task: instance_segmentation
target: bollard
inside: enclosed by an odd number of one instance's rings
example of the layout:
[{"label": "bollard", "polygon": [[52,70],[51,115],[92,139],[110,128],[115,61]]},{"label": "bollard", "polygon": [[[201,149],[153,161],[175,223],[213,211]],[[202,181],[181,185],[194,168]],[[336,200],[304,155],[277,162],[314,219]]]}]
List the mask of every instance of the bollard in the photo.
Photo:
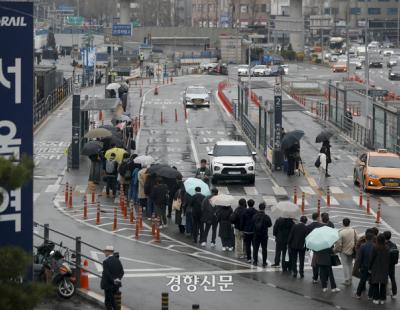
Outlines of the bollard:
[{"label": "bollard", "polygon": [[175,122],[179,121],[178,120],[178,116],[177,109],[175,109]]},{"label": "bollard", "polygon": [[156,86],[154,90],[154,95],[158,95],[159,91],[158,93],[158,86]]},{"label": "bollard", "polygon": [[156,236],[156,228],[155,217],[155,213],[153,213],[152,216],[151,220],[152,224],[152,239],[154,240]]},{"label": "bollard", "polygon": [[135,234],[135,239],[138,240],[139,238],[139,229],[140,231],[139,225],[139,221],[136,221]]},{"label": "bollard", "polygon": [[143,229],[143,215],[142,208],[139,208],[139,229]]},{"label": "bollard", "polygon": [[96,216],[96,225],[99,225],[100,223],[100,201],[97,201],[97,205]]},{"label": "bollard", "polygon": [[139,92],[140,96],[141,98],[143,94],[142,90],[142,87],[140,87],[140,94]]},{"label": "bollard", "polygon": [[89,288],[89,279],[87,271],[88,269],[88,262],[85,258],[84,263],[84,267],[80,269],[81,273],[80,280],[80,288],[88,290]]},{"label": "bollard", "polygon": [[103,121],[103,114],[102,110],[99,111],[99,115],[98,119],[99,121]]},{"label": "bollard", "polygon": [[369,214],[371,213],[370,210],[370,196],[368,192],[367,194],[367,210],[366,210],[368,215]]},{"label": "bollard", "polygon": [[66,182],[65,193],[65,203],[67,206],[69,199],[68,193],[69,187],[69,186],[68,182]]},{"label": "bollard", "polygon": [[163,113],[161,110],[160,115],[160,122],[162,126],[163,123]]},{"label": "bollard", "polygon": [[298,205],[297,204],[297,187],[295,184],[294,189],[294,195],[293,200],[294,204]]},{"label": "bollard", "polygon": [[301,208],[301,212],[304,216],[305,202],[305,194],[306,193],[302,192],[302,197]]},{"label": "bollard", "polygon": [[72,208],[73,204],[73,190],[72,186],[70,186],[69,199],[69,208]]},{"label": "bollard", "polygon": [[130,224],[133,224],[134,222],[134,217],[133,208],[131,205],[130,210],[129,220]]},{"label": "bollard", "polygon": [[381,206],[379,202],[378,204],[378,208],[376,216],[376,223],[379,224],[381,223]]},{"label": "bollard", "polygon": [[91,194],[91,203],[94,204],[95,202],[95,191],[92,191]]},{"label": "bollard", "polygon": [[86,220],[87,218],[87,202],[86,193],[84,196],[84,200],[83,215],[83,219]]},{"label": "bollard", "polygon": [[124,204],[123,213],[124,219],[126,219],[129,217],[127,216],[128,202],[126,197],[125,195]]},{"label": "bollard", "polygon": [[162,292],[161,301],[161,310],[168,310],[169,308],[169,294],[164,292],[163,294]]},{"label": "bollard", "polygon": [[184,108],[184,113],[185,119],[186,121],[188,117],[187,113],[187,110],[185,106]]},{"label": "bollard", "polygon": [[326,199],[327,203],[327,207],[330,207],[330,189],[328,185],[327,190],[327,195]]},{"label": "bollard", "polygon": [[359,207],[362,208],[363,206],[363,197],[362,188],[360,185],[359,190]]},{"label": "bollard", "polygon": [[321,205],[321,201],[322,200],[318,199],[317,206],[317,212],[319,217],[321,213],[321,211],[320,213]]},{"label": "bollard", "polygon": [[194,304],[193,306],[192,304],[192,310],[200,310],[200,308],[198,304]]},{"label": "bollard", "polygon": [[160,219],[161,218],[157,217],[156,222],[156,242],[160,242]]},{"label": "bollard", "polygon": [[114,232],[117,228],[117,207],[114,207],[114,213],[113,224],[112,229]]}]

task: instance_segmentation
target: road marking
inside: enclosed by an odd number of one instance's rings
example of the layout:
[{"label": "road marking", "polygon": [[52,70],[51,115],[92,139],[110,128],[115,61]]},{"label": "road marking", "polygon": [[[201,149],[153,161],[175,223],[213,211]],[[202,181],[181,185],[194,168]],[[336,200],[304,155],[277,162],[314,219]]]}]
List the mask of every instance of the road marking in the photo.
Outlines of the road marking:
[{"label": "road marking", "polygon": [[354,163],[357,159],[357,157],[352,155],[347,155]]},{"label": "road marking", "polygon": [[[330,196],[330,205],[340,205],[340,203],[332,196]],[[324,196],[322,197],[325,202],[326,204],[327,202],[327,198],[328,197]]]},{"label": "road marking", "polygon": [[267,204],[265,205],[273,206],[277,204],[277,200],[275,196],[264,196],[262,197],[264,201]]},{"label": "road marking", "polygon": [[47,193],[55,193],[59,191],[60,185],[52,184],[54,185],[48,185],[45,191]]},{"label": "road marking", "polygon": [[344,193],[342,189],[340,187],[334,186],[330,186],[329,188],[331,193],[334,194],[342,194]]},{"label": "road marking", "polygon": [[243,187],[246,194],[247,195],[257,196],[258,195],[258,191],[257,191],[256,187],[252,186],[253,187],[247,186],[245,186]]},{"label": "road marking", "polygon": [[386,205],[391,207],[395,206],[399,206],[399,202],[398,204],[392,197],[380,197],[380,198],[385,204]]},{"label": "road marking", "polygon": [[313,191],[312,187],[308,186],[300,186],[301,191],[305,193],[310,195],[314,195],[316,194],[314,190]]},{"label": "road marking", "polygon": [[274,192],[275,195],[278,196],[288,196],[288,194],[285,188],[280,186],[273,186],[272,188]]},{"label": "road marking", "polygon": [[227,186],[219,186],[215,187],[217,188],[219,193],[222,194],[226,194],[226,195],[230,194]]},{"label": "road marking", "polygon": [[[185,126],[187,127],[187,131],[190,139],[190,142],[194,158],[196,165],[197,169],[198,168],[200,163],[198,154],[195,143],[195,140],[191,130],[189,126]],[[188,123],[188,118],[186,121],[187,125]]]},{"label": "road marking", "polygon": [[[356,205],[359,206],[359,196],[353,196],[352,198]],[[364,196],[362,202],[363,207],[366,207],[366,199]]]}]

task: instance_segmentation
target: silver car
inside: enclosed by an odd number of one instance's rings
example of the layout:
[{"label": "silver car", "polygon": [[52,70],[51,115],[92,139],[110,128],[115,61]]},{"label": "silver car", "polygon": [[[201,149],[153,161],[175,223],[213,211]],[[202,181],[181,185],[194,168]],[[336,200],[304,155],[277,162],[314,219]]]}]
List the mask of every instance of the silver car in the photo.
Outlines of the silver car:
[{"label": "silver car", "polygon": [[186,89],[183,96],[183,102],[186,108],[187,107],[202,107],[204,106],[209,107],[210,105],[210,98],[211,92],[210,92],[203,86],[190,86],[186,88]]}]

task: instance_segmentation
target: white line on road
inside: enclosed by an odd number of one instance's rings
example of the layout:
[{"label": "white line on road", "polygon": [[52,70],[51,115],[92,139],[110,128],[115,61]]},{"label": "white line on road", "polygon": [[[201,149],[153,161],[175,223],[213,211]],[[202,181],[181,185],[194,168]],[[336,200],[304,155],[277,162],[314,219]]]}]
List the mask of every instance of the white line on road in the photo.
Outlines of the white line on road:
[{"label": "white line on road", "polygon": [[288,194],[285,188],[280,186],[273,186],[272,188],[275,194],[275,195],[280,196],[287,196]]},{"label": "white line on road", "polygon": [[391,207],[395,206],[399,206],[399,202],[398,204],[392,197],[380,197],[380,198],[385,204],[386,205]]},{"label": "white line on road", "polygon": [[336,186],[330,186],[329,188],[331,193],[334,194],[342,194],[344,193],[342,189],[340,187]]},{"label": "white line on road", "polygon": [[312,187],[308,186],[300,186],[300,190],[305,193],[310,195],[314,195],[316,194],[314,190],[313,191]]},{"label": "white line on road", "polygon": [[218,189],[219,194],[224,194],[228,195],[229,193],[228,187],[226,186],[219,186],[215,187]]},{"label": "white line on road", "polygon": [[244,186],[244,190],[246,194],[246,195],[250,195],[254,196],[258,195],[258,192],[256,188],[257,187],[251,186],[252,187],[248,186]]}]

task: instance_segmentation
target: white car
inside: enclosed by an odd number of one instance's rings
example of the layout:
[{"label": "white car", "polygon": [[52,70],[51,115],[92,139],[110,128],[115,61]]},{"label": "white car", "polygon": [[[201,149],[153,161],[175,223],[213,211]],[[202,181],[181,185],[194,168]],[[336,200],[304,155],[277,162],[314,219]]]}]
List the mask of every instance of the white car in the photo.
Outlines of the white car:
[{"label": "white car", "polygon": [[382,56],[392,56],[394,53],[394,51],[390,49],[385,49],[387,50],[383,50],[382,54],[384,55]]},{"label": "white car", "polygon": [[289,72],[289,66],[286,64],[282,64],[281,66],[284,70],[285,75],[287,75]]},{"label": "white car", "polygon": [[249,72],[248,69],[249,71],[249,66],[247,65],[239,65],[238,68],[238,76],[248,76]]},{"label": "white car", "polygon": [[218,63],[202,63],[201,65],[200,63],[200,68],[204,70],[205,70],[209,71],[208,70],[216,68],[218,65]]},{"label": "white car", "polygon": [[250,72],[252,76],[266,76],[270,73],[270,69],[265,65],[257,65],[252,68],[251,68]]},{"label": "white car", "polygon": [[212,177],[212,183],[215,184],[220,180],[244,180],[251,184],[255,184],[255,162],[254,157],[257,152],[251,152],[246,143],[242,141],[219,141],[214,146],[213,150],[207,154],[210,156],[210,169]]},{"label": "white car", "polygon": [[211,93],[203,86],[190,86],[186,88],[186,89],[183,96],[183,102],[186,108],[190,106],[194,107],[202,107],[204,106],[209,107],[210,105],[210,97]]},{"label": "white car", "polygon": [[359,59],[355,58],[351,59],[350,60],[350,65],[354,65],[356,70],[362,69],[362,63]]}]

